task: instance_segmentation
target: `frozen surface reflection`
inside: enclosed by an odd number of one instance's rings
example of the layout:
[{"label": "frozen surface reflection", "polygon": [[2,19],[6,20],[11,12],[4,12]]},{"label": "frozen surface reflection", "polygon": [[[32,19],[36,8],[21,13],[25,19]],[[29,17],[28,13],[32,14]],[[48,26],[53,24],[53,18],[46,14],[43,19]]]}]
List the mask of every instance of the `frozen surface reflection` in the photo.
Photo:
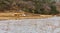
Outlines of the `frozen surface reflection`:
[{"label": "frozen surface reflection", "polygon": [[39,19],[27,19],[15,20],[8,20],[0,21],[0,33],[60,33],[60,17],[53,17],[51,18]]}]

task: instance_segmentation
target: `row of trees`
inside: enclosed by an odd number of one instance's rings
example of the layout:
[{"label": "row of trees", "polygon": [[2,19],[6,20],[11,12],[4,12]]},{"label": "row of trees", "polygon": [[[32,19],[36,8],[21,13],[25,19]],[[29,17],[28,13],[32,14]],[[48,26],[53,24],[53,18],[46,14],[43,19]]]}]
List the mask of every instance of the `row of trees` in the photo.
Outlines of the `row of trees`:
[{"label": "row of trees", "polygon": [[0,0],[0,11],[2,12],[6,10],[12,10],[12,9],[20,11],[18,10],[25,10],[23,11],[28,12],[38,14],[56,14],[60,13],[56,10],[56,6],[55,3],[57,2],[50,0]]},{"label": "row of trees", "polygon": [[26,1],[31,1],[35,4],[32,5],[36,6],[32,9],[27,8],[28,11],[29,9],[29,12],[39,14],[58,14],[59,13],[56,8],[56,2],[51,0],[28,0]]}]

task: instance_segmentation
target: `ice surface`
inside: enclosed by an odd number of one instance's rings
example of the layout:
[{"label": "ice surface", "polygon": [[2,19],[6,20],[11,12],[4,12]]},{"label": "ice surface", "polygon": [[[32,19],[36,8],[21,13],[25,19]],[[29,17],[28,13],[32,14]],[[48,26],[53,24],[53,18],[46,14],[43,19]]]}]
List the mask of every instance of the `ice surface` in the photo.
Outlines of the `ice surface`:
[{"label": "ice surface", "polygon": [[60,17],[53,17],[51,18],[39,19],[27,19],[15,20],[4,20],[0,21],[0,33],[60,33]]}]

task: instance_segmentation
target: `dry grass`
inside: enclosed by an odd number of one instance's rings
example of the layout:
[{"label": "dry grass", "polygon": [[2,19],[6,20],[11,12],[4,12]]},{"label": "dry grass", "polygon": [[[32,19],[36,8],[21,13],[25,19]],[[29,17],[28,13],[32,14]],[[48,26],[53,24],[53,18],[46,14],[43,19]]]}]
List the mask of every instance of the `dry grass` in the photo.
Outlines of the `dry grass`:
[{"label": "dry grass", "polygon": [[32,19],[43,18],[48,18],[53,16],[51,15],[34,15],[30,14],[32,15],[29,14],[28,16],[22,16],[22,14],[20,13],[0,13],[0,20],[3,20],[8,19],[6,20],[13,19]]}]

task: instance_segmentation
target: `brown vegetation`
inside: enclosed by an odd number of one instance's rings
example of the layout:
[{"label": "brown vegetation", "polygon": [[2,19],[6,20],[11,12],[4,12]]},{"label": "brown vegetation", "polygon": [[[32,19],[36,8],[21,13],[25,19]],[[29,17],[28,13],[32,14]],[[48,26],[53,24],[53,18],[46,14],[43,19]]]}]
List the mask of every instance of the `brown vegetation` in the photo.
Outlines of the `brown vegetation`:
[{"label": "brown vegetation", "polygon": [[25,17],[22,13],[0,13],[0,20],[5,20],[3,19],[7,20],[5,19],[9,20],[10,19],[35,19],[39,18],[37,19],[41,18],[45,18],[52,17],[52,15],[42,15],[38,14],[40,15],[36,14],[33,14],[27,13]]}]

